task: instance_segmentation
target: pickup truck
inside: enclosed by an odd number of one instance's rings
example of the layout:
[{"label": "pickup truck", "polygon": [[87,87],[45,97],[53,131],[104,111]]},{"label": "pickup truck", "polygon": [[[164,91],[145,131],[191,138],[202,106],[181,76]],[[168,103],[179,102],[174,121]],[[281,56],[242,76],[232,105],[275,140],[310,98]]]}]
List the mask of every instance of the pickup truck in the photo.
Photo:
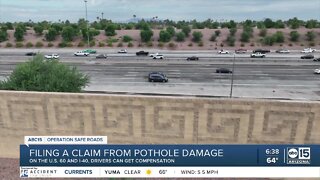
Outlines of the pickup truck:
[{"label": "pickup truck", "polygon": [[57,54],[52,54],[50,55],[45,55],[44,57],[47,59],[59,59],[59,55]]},{"label": "pickup truck", "polygon": [[266,57],[266,55],[260,52],[256,52],[256,53],[251,54],[251,58],[262,58]]},{"label": "pickup truck", "polygon": [[139,56],[148,56],[149,54],[149,52],[141,51],[136,52],[136,55]]}]

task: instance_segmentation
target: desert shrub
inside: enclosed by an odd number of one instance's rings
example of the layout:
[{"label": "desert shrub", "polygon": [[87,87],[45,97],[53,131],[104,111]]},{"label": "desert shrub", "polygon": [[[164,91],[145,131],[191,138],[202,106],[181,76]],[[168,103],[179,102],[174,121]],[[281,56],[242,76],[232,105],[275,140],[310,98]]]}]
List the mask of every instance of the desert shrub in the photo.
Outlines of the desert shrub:
[{"label": "desert shrub", "polygon": [[215,30],[215,35],[218,36],[222,33],[221,32],[220,30]]},{"label": "desert shrub", "polygon": [[158,45],[158,47],[163,48],[164,47],[164,43],[163,42],[159,42]]},{"label": "desert shrub", "polygon": [[67,47],[73,47],[73,43],[69,42],[67,42]]},{"label": "desert shrub", "polygon": [[105,43],[103,42],[99,42],[99,47],[104,47],[105,45]]},{"label": "desert shrub", "polygon": [[169,48],[175,48],[176,46],[176,44],[172,42],[171,42],[168,44]]},{"label": "desert shrub", "polygon": [[16,44],[16,48],[20,48],[24,46],[22,42],[17,42]]},{"label": "desert shrub", "polygon": [[250,33],[246,31],[243,31],[241,35],[240,41],[243,42],[249,42],[250,38]]},{"label": "desert shrub", "polygon": [[230,30],[229,28],[230,35],[233,36],[234,36],[237,31],[237,29],[235,28],[231,28]]},{"label": "desert shrub", "polygon": [[129,42],[128,45],[128,47],[133,47],[134,46],[133,43]]},{"label": "desert shrub", "polygon": [[313,41],[314,40],[316,36],[314,32],[312,31],[308,31],[306,34],[307,40],[309,41]]},{"label": "desert shrub", "polygon": [[123,47],[123,43],[121,42],[119,43],[118,43],[117,47]]},{"label": "desert shrub", "polygon": [[67,47],[67,43],[64,41],[62,43],[61,41],[58,45],[58,47],[62,48]]},{"label": "desert shrub", "polygon": [[230,36],[230,34],[227,38],[227,40],[226,40],[228,45],[230,46],[234,46],[235,44],[235,40],[236,40],[234,36]]},{"label": "desert shrub", "polygon": [[240,46],[243,47],[246,45],[242,43],[241,42]]},{"label": "desert shrub", "polygon": [[282,32],[281,31],[277,31],[274,35],[273,33],[273,38],[274,42],[281,43],[285,42],[284,41],[284,36]]},{"label": "desert shrub", "polygon": [[49,47],[53,47],[55,45],[53,43],[49,42],[47,46]]},{"label": "desert shrub", "polygon": [[224,47],[224,44],[222,43],[221,42],[220,47]]},{"label": "desert shrub", "polygon": [[152,47],[153,45],[152,41],[150,41],[145,44],[149,47]]},{"label": "desert shrub", "polygon": [[91,46],[89,47],[92,47],[96,45],[95,41],[93,40],[94,41],[90,41],[89,45]]},{"label": "desert shrub", "polygon": [[302,43],[299,45],[303,47],[305,45]]},{"label": "desert shrub", "polygon": [[191,47],[193,46],[193,43],[189,43],[188,46]]},{"label": "desert shrub", "polygon": [[294,45],[291,43],[289,43],[288,46],[290,46],[290,47]]},{"label": "desert shrub", "polygon": [[251,44],[250,42],[250,46],[253,47],[256,45],[252,42]]},{"label": "desert shrub", "polygon": [[139,43],[138,46],[139,47],[143,47],[143,44]]},{"label": "desert shrub", "polygon": [[182,27],[182,32],[188,37],[191,31],[191,28],[187,25],[186,25]]},{"label": "desert shrub", "polygon": [[26,45],[27,48],[33,47],[34,46],[33,43],[29,42],[27,42]]},{"label": "desert shrub", "polygon": [[39,42],[36,42],[35,46],[39,48],[39,47],[43,47],[44,46],[42,42],[38,41]]},{"label": "desert shrub", "polygon": [[214,41],[212,42],[216,41],[217,36],[215,35],[217,34],[212,34],[210,38],[210,41]]},{"label": "desert shrub", "polygon": [[203,42],[201,40],[198,44],[199,48],[200,47],[204,46]]},{"label": "desert shrub", "polygon": [[81,40],[78,44],[78,47],[84,47],[85,45],[86,44],[82,41]]},{"label": "desert shrub", "polygon": [[6,47],[12,47],[13,45],[11,43],[7,42],[6,45]]},{"label": "desert shrub", "polygon": [[184,41],[186,36],[184,32],[180,32],[176,34],[176,41],[180,42]]},{"label": "desert shrub", "polygon": [[113,47],[113,43],[110,41],[108,42],[107,43],[108,47]]},{"label": "desert shrub", "polygon": [[267,36],[263,38],[263,44],[271,46],[273,45],[275,41],[273,37],[274,36]]},{"label": "desert shrub", "polygon": [[309,46],[315,46],[315,42],[311,42],[310,41]]},{"label": "desert shrub", "polygon": [[259,35],[259,36],[264,37],[265,37],[267,33],[267,29],[265,28],[264,28],[260,30]]}]

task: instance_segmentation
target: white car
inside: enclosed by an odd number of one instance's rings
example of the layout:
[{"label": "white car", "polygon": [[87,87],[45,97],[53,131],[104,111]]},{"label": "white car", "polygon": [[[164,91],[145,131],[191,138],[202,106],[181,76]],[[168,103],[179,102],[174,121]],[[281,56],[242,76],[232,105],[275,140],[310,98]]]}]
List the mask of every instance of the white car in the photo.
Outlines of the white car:
[{"label": "white car", "polygon": [[126,49],[122,49],[117,52],[119,53],[127,53],[127,50]]},{"label": "white car", "polygon": [[153,59],[164,59],[164,56],[160,54],[156,54],[158,55],[153,56]]},{"label": "white car", "polygon": [[316,49],[308,48],[307,48],[302,51],[300,52],[303,53],[311,53],[316,51]]},{"label": "white car", "polygon": [[229,54],[229,51],[225,50],[221,50],[217,52],[220,54]]},{"label": "white car", "polygon": [[314,74],[320,74],[320,69],[315,69],[314,72]]},{"label": "white car", "polygon": [[74,55],[77,56],[87,56],[90,54],[88,52],[78,51],[79,52],[75,52]]},{"label": "white car", "polygon": [[52,54],[50,55],[45,55],[44,57],[47,59],[59,59],[59,55],[57,54]]},{"label": "white car", "polygon": [[266,55],[260,52],[255,53],[251,54],[250,58],[251,57],[252,58],[262,58],[266,57]]},{"label": "white car", "polygon": [[158,55],[160,53],[153,53],[155,54],[150,54],[149,57],[153,57]]}]

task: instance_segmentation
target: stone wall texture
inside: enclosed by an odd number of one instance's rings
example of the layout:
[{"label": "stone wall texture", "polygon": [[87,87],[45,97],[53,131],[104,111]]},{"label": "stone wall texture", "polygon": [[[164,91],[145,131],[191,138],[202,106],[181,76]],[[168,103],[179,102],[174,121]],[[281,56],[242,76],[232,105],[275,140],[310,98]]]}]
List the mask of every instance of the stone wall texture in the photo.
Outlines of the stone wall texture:
[{"label": "stone wall texture", "polygon": [[109,144],[241,144],[279,144],[283,143],[294,144],[307,144],[320,143],[320,102],[305,102],[235,99],[219,99],[184,97],[166,97],[144,96],[89,94],[49,93],[0,91],[0,157],[19,158],[19,144],[23,144],[24,136],[29,135],[107,135]]}]

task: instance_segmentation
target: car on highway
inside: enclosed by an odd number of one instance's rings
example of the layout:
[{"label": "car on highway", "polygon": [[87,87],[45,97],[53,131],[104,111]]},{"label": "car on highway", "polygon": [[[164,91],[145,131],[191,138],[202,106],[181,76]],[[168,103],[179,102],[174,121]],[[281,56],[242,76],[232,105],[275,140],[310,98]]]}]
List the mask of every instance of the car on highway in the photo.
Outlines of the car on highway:
[{"label": "car on highway", "polygon": [[253,53],[258,53],[259,52],[263,54],[268,53],[270,53],[270,50],[264,49],[257,49],[253,50]]},{"label": "car on highway", "polygon": [[199,57],[193,56],[189,57],[188,56],[186,60],[189,61],[198,61],[199,59]]},{"label": "car on highway", "polygon": [[107,55],[103,54],[98,54],[96,57],[96,59],[106,59],[107,57]]},{"label": "car on highway", "polygon": [[168,82],[168,77],[167,79],[166,75],[161,72],[153,72],[149,73],[148,77],[148,81],[151,82]]},{"label": "car on highway", "polygon": [[313,61],[320,61],[320,57],[318,58],[314,58]]},{"label": "car on highway", "polygon": [[237,49],[236,48],[235,53],[239,54],[243,54],[247,52],[247,50],[245,49]]},{"label": "car on highway", "polygon": [[274,52],[284,54],[290,53],[290,50],[284,49],[279,49]]},{"label": "car on highway", "polygon": [[153,56],[153,59],[164,59],[164,56],[160,54],[156,54],[158,55]]},{"label": "car on highway", "polygon": [[221,50],[218,51],[218,54],[229,54],[229,51],[221,49]]},{"label": "car on highway", "polygon": [[301,59],[314,59],[314,55],[310,54],[302,56],[301,55]]},{"label": "car on highway", "polygon": [[136,55],[139,56],[148,56],[149,54],[149,52],[143,51],[140,51],[136,52]]},{"label": "car on highway", "polygon": [[91,49],[86,49],[82,51],[90,54],[94,54],[98,51]]},{"label": "car on highway", "polygon": [[315,69],[314,72],[314,74],[320,74],[320,67],[319,69]]},{"label": "car on highway", "polygon": [[82,51],[77,51],[79,52],[75,52],[74,55],[77,56],[88,56],[90,53]]},{"label": "car on highway", "polygon": [[316,52],[316,49],[308,48],[304,49],[300,52],[303,53],[311,53]]},{"label": "car on highway", "polygon": [[266,54],[259,52],[255,52],[257,53],[253,53],[249,56],[252,58],[265,58],[266,56]]},{"label": "car on highway", "polygon": [[48,55],[43,56],[47,59],[59,59],[59,55],[57,54],[51,54],[49,55]]},{"label": "car on highway", "polygon": [[226,68],[218,68],[217,70],[216,68],[216,73],[232,73],[232,70],[230,70]]},{"label": "car on highway", "polygon": [[117,52],[119,53],[127,53],[127,50],[126,49],[122,49]]},{"label": "car on highway", "polygon": [[159,54],[160,53],[153,53],[148,55],[150,56],[148,57],[153,57]]},{"label": "car on highway", "polygon": [[38,53],[32,52],[28,52],[24,55],[29,56],[34,56]]}]

